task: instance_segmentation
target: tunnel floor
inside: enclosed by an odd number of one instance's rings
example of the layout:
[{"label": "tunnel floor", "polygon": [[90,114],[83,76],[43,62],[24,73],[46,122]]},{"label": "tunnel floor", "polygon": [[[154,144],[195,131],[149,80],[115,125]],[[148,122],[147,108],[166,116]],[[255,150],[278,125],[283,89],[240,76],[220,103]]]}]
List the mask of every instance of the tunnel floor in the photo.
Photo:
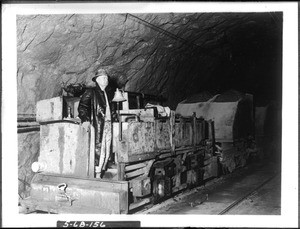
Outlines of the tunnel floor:
[{"label": "tunnel floor", "polygon": [[243,168],[237,169],[232,173],[206,183],[206,185],[201,187],[190,190],[178,195],[173,198],[138,213],[143,214],[205,214],[216,215],[220,214],[245,215],[281,215],[281,176],[279,163],[269,162],[261,162],[259,163],[253,163]]}]

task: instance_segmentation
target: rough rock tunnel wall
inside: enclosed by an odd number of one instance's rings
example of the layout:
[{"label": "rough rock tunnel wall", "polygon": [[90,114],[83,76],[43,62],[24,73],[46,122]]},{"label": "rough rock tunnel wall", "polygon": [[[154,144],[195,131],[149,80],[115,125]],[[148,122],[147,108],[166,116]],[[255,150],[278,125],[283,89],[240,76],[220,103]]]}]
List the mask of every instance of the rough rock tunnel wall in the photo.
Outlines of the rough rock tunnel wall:
[{"label": "rough rock tunnel wall", "polygon": [[[189,66],[178,66],[178,63],[183,63],[184,57],[194,61],[191,57],[192,53],[188,52],[188,46],[183,45],[179,41],[134,20],[122,15],[40,15],[36,16],[18,16],[18,113],[35,113],[35,105],[37,101],[59,95],[63,84],[74,83],[89,83],[96,69],[100,66],[107,69],[111,77],[115,79],[120,87],[130,91],[164,95],[168,98],[170,88],[169,83],[179,78],[187,79],[184,77],[175,77],[181,74],[185,76],[191,75],[192,66],[198,67],[196,63]],[[167,22],[168,18],[164,16],[159,22],[163,20]]]}]

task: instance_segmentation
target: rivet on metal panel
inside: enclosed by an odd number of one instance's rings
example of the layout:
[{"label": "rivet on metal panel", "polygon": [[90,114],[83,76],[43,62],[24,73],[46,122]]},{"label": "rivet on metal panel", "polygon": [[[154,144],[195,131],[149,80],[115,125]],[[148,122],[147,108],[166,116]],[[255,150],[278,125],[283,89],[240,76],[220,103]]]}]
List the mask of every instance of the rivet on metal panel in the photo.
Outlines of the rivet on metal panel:
[{"label": "rivet on metal panel", "polygon": [[133,135],[133,140],[134,142],[138,142],[138,136],[135,132]]}]

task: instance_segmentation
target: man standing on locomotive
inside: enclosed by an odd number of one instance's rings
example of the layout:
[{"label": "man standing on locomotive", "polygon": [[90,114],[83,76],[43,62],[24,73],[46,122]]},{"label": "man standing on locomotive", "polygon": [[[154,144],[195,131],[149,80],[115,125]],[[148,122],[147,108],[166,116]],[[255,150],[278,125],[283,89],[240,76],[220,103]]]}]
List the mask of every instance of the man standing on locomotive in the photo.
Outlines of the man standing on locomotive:
[{"label": "man standing on locomotive", "polygon": [[95,129],[95,155],[96,177],[102,177],[106,169],[107,163],[110,156],[110,151],[112,139],[112,114],[114,110],[111,103],[114,93],[112,88],[109,85],[109,79],[107,73],[104,69],[99,69],[96,73],[92,80],[96,83],[96,87],[87,89],[82,96],[78,108],[79,118],[81,119],[83,128],[88,128],[91,122]]}]

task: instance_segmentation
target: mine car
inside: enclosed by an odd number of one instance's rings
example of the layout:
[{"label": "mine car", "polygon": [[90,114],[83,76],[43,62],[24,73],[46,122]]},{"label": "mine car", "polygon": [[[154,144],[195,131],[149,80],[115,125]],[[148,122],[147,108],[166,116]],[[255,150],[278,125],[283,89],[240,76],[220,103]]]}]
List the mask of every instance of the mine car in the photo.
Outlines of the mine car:
[{"label": "mine car", "polygon": [[179,103],[176,109],[176,113],[182,116],[187,116],[195,113],[198,118],[203,118],[206,120],[212,120],[214,123],[214,127],[215,141],[221,167],[223,173],[231,172],[237,168],[246,165],[246,162],[256,153],[256,149],[254,141],[255,136],[254,129],[254,119],[253,96],[250,94],[244,93],[234,90],[229,90],[219,94],[213,95],[209,93],[205,92],[195,95],[194,95]]},{"label": "mine car", "polygon": [[40,125],[40,152],[38,160],[32,164],[32,168],[36,173],[31,183],[30,196],[22,201],[22,205],[29,211],[43,211],[53,213],[93,213],[126,214],[146,204],[159,202],[185,189],[201,185],[209,179],[218,176],[218,157],[215,153],[215,134],[213,121],[198,117],[193,113],[186,115],[175,115],[175,112],[160,105],[160,97],[132,92],[122,92],[126,101],[119,103],[118,118],[113,123],[112,162],[101,179],[95,177],[95,136],[93,126],[88,129],[83,128],[77,112],[80,97],[60,96],[49,99],[38,101],[36,119]]}]

